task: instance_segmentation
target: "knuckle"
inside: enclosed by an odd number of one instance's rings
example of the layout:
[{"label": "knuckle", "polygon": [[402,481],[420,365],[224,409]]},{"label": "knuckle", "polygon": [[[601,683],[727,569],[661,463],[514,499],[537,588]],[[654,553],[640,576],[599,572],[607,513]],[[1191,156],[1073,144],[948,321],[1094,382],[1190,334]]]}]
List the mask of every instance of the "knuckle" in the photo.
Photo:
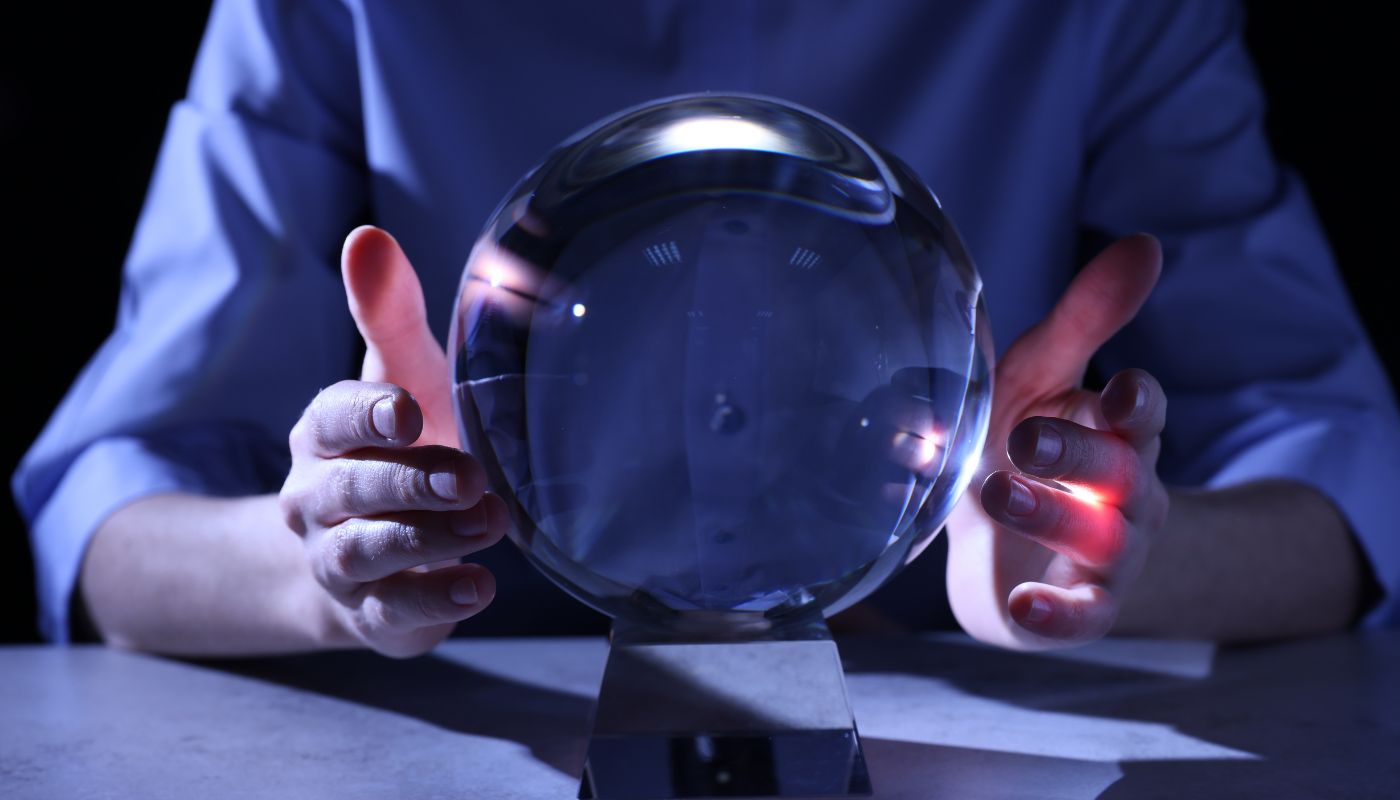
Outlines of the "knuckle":
[{"label": "knuckle", "polygon": [[1058,425],[1054,428],[1060,435],[1064,443],[1065,452],[1060,465],[1062,474],[1080,474],[1087,471],[1093,471],[1097,466],[1097,453],[1091,441],[1077,429],[1071,426]]},{"label": "knuckle", "polygon": [[1060,532],[1067,530],[1072,531],[1080,522],[1074,512],[1074,506],[1070,500],[1071,496],[1064,492],[1053,491],[1037,492],[1037,508],[1030,518],[1037,527],[1061,536]]},{"label": "knuckle", "polygon": [[430,547],[423,529],[415,525],[404,522],[396,522],[391,524],[389,535],[397,550],[402,554],[416,561],[420,559],[425,563],[431,556]]},{"label": "knuckle", "polygon": [[389,470],[389,478],[395,498],[401,505],[407,508],[420,507],[430,502],[434,498],[429,486],[429,479],[426,471],[406,464],[394,463]]},{"label": "knuckle", "polygon": [[1136,455],[1129,455],[1120,459],[1116,471],[1116,477],[1120,485],[1120,498],[1133,498],[1141,496],[1145,486],[1144,477],[1144,472],[1141,461]]},{"label": "knuckle", "polygon": [[283,522],[291,530],[300,536],[304,536],[310,529],[302,509],[302,504],[288,497],[284,492],[279,498],[279,508]]},{"label": "knuckle", "polygon": [[361,496],[360,465],[347,459],[337,459],[332,461],[323,480],[322,489],[328,501],[344,512],[353,513],[358,510],[359,503]]},{"label": "knuckle", "polygon": [[330,386],[321,388],[307,406],[299,421],[308,433],[313,433],[316,425],[320,419],[332,413],[337,405],[339,397],[343,396],[342,387],[346,381],[342,381]]},{"label": "knuckle", "polygon": [[308,438],[307,427],[307,418],[304,413],[292,427],[288,436],[288,443],[290,451],[294,454],[305,451],[311,443]]},{"label": "knuckle", "polygon": [[[373,478],[376,496],[381,497],[385,503],[400,509],[412,509],[421,505],[420,494],[417,489],[418,477],[415,469],[399,462],[388,462],[377,465]],[[426,487],[426,478],[422,482]]]},{"label": "knuckle", "polygon": [[370,443],[379,440],[371,425],[369,409],[380,393],[373,391],[373,384],[346,379],[320,391],[297,424],[303,429],[299,435],[303,445],[319,445],[330,448],[352,443]]},{"label": "knuckle", "polygon": [[363,555],[358,526],[352,523],[344,523],[331,530],[324,540],[322,563],[326,576],[334,580],[353,583],[360,582]]},{"label": "knuckle", "polygon": [[289,528],[300,535],[304,535],[310,530],[311,524],[312,493],[310,485],[303,470],[294,467],[278,493],[278,503],[282,519]]},{"label": "knuckle", "polygon": [[367,446],[382,440],[373,429],[370,420],[370,408],[354,407],[346,410],[345,414],[338,422],[339,435],[345,440],[355,446]]},{"label": "knuckle", "polygon": [[412,594],[412,599],[414,610],[419,619],[425,622],[431,622],[437,620],[440,615],[438,604],[419,586]]},{"label": "knuckle", "polygon": [[1065,616],[1064,622],[1069,623],[1066,627],[1070,630],[1075,630],[1083,620],[1086,614],[1086,603],[1080,602],[1077,598],[1063,604]]},{"label": "knuckle", "polygon": [[393,603],[377,595],[370,595],[361,606],[361,612],[364,618],[366,626],[373,630],[397,630],[400,626],[397,612]]},{"label": "knuckle", "polygon": [[317,415],[310,423],[310,438],[314,444],[322,447],[330,445],[338,440],[340,431],[345,427],[344,412],[340,411],[339,413],[325,413]]},{"label": "knuckle", "polygon": [[317,583],[327,590],[333,593],[343,586],[343,582],[340,576],[333,573],[327,563],[320,550],[309,552],[307,559],[310,565],[311,571]]}]

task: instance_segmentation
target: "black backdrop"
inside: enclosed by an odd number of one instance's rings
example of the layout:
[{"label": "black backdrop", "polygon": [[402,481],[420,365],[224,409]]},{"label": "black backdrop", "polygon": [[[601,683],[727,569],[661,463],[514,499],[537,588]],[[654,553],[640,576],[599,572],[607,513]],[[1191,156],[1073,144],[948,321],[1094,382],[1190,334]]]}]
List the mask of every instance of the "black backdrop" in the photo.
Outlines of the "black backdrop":
[{"label": "black backdrop", "polygon": [[[1,232],[10,389],[0,464],[7,479],[74,377],[109,332],[114,321],[120,271],[171,104],[182,95],[207,12],[207,3],[162,3],[159,17],[140,4],[29,4],[17,15],[12,10],[0,40],[0,146],[5,212]],[[1269,98],[1268,130],[1280,159],[1298,168],[1307,181],[1353,295],[1393,377],[1400,373],[1400,353],[1391,297],[1384,287],[1396,261],[1387,246],[1394,158],[1393,89],[1386,78],[1396,65],[1388,27],[1361,5],[1305,6],[1261,0],[1248,3],[1248,38]],[[6,491],[0,543],[0,641],[35,640],[32,567],[24,526]]]}]

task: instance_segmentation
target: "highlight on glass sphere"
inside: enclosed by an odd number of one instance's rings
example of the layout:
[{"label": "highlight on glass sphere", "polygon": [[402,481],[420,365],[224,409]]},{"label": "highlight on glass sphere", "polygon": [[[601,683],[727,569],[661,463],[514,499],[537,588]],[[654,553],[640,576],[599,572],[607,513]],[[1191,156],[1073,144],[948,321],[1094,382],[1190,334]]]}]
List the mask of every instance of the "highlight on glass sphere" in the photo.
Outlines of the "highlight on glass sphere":
[{"label": "highlight on glass sphere", "polygon": [[472,250],[461,281],[449,344],[459,430],[513,513],[512,539],[534,565],[579,600],[637,626],[677,630],[708,619],[752,629],[841,610],[869,594],[925,548],[972,477],[986,436],[992,351],[979,278],[955,230],[932,193],[908,167],[822,114],[771,97],[700,94],[661,99],[610,116],[564,141],[503,200]]}]

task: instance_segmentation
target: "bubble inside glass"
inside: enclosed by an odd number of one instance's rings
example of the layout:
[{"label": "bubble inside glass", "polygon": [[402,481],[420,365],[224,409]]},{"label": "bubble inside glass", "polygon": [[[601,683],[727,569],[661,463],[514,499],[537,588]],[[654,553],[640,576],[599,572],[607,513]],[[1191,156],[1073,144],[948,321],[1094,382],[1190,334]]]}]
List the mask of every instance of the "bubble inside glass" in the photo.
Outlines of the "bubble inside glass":
[{"label": "bubble inside glass", "polygon": [[513,539],[532,563],[580,601],[633,624],[666,628],[706,620],[759,628],[809,612],[834,613],[866,596],[924,548],[968,483],[986,434],[992,351],[977,272],[939,202],[908,167],[822,114],[768,97],[704,94],[669,98],[616,113],[566,140],[515,187],[488,222],[465,267],[449,337],[456,405],[465,447],[486,465],[493,487],[513,509]]}]

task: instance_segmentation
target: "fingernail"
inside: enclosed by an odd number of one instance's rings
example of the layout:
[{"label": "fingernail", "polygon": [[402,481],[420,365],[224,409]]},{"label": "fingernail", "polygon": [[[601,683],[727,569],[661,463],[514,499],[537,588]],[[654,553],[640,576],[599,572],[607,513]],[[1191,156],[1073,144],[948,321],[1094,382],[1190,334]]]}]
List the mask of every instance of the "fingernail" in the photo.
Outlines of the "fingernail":
[{"label": "fingernail", "polygon": [[1149,391],[1147,384],[1141,379],[1134,380],[1135,391],[1134,404],[1128,416],[1128,420],[1133,421],[1139,421],[1142,417],[1148,401]]},{"label": "fingernail", "polygon": [[1030,489],[1023,482],[1016,478],[1009,478],[1010,490],[1006,504],[1006,508],[1009,513],[1016,516],[1027,516],[1036,509],[1036,500]]},{"label": "fingernail", "polygon": [[481,503],[454,516],[456,523],[453,530],[459,535],[466,537],[476,536],[484,532],[487,526],[487,517],[485,508]]},{"label": "fingernail", "polygon": [[470,605],[478,601],[478,593],[474,582],[469,578],[462,578],[452,584],[449,591],[451,599],[456,603],[460,605]]},{"label": "fingernail", "polygon": [[1026,620],[1031,623],[1040,623],[1046,621],[1050,617],[1052,610],[1051,605],[1045,600],[1039,596],[1034,596],[1030,606],[1026,614]]},{"label": "fingernail", "polygon": [[386,397],[376,403],[372,409],[371,420],[372,426],[377,434],[387,440],[391,440],[395,437],[396,417],[394,406],[394,398]]},{"label": "fingernail", "polygon": [[1038,426],[1035,450],[1031,460],[1034,466],[1048,466],[1057,462],[1063,453],[1064,445],[1061,435],[1050,425],[1042,424]]},{"label": "fingernail", "polygon": [[454,465],[448,464],[439,467],[429,475],[429,486],[433,493],[442,500],[454,502],[458,499],[458,486],[456,470]]}]

